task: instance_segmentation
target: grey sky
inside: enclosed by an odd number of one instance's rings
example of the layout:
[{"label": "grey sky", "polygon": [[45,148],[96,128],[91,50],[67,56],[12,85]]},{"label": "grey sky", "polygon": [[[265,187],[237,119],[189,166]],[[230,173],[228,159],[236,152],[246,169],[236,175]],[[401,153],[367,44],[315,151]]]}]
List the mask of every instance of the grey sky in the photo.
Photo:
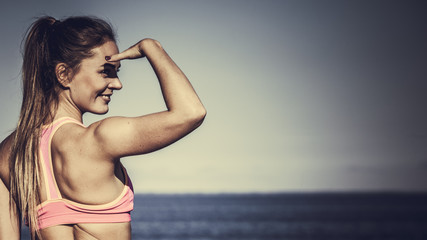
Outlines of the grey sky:
[{"label": "grey sky", "polygon": [[[15,1],[2,7],[0,11],[2,38],[0,49],[1,61],[0,116],[0,136],[5,137],[14,126],[18,117],[21,98],[19,78],[20,59],[19,46],[25,30],[36,15],[47,14],[59,18],[71,15],[95,15],[110,20],[117,29],[120,49],[124,49],[144,37],[151,37],[159,40],[193,83],[208,111],[205,123],[187,138],[159,152],[147,155],[123,159],[139,192],[184,192],[370,190],[427,190],[427,115],[426,111],[427,35],[427,4],[422,1],[242,1],[235,1],[48,1]],[[120,77],[125,87],[114,95],[107,116],[123,115],[132,116],[164,110],[164,106],[155,77],[146,60],[123,62]],[[87,115],[85,121],[86,125],[102,117]]]}]

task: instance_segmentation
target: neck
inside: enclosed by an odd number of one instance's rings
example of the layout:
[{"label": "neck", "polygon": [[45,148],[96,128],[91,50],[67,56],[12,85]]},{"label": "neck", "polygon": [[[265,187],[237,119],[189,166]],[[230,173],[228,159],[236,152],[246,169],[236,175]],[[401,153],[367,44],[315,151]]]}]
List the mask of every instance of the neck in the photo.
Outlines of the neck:
[{"label": "neck", "polygon": [[54,120],[55,120],[62,117],[70,117],[82,122],[82,118],[83,114],[80,110],[73,102],[70,97],[68,90],[65,90],[60,93],[59,97],[59,101],[57,110],[55,114]]}]

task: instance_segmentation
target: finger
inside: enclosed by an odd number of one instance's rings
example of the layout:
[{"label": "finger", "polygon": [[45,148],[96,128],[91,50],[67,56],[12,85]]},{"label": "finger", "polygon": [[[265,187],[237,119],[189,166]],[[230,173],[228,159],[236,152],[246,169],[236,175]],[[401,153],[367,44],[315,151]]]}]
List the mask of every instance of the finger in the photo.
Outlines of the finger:
[{"label": "finger", "polygon": [[128,54],[126,52],[123,52],[109,56],[106,56],[105,60],[112,62],[119,61],[127,58]]},{"label": "finger", "polygon": [[143,57],[143,56],[139,50],[137,44],[136,44],[132,46],[120,53],[109,56],[110,57],[109,60],[106,58],[107,61],[119,61],[125,59],[134,59]]}]

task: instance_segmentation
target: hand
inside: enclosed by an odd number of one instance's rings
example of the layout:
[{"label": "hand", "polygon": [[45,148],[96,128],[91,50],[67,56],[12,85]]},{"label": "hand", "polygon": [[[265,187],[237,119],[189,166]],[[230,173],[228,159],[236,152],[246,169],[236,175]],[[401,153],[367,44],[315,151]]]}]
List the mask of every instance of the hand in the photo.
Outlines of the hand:
[{"label": "hand", "polygon": [[107,56],[106,59],[108,61],[119,61],[125,59],[136,59],[145,57],[146,55],[143,49],[146,44],[150,43],[154,43],[160,46],[160,43],[155,40],[146,38],[140,41],[126,50],[118,54],[113,55],[111,56]]}]

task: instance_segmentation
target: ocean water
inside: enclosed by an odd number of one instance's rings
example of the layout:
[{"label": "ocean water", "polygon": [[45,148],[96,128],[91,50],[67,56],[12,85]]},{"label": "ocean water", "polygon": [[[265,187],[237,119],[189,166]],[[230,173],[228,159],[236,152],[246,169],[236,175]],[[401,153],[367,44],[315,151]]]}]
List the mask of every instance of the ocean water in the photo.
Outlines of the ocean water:
[{"label": "ocean water", "polygon": [[[149,194],[135,195],[135,209],[132,213],[132,233],[133,239],[155,240],[271,240],[351,240],[369,239],[406,240],[427,240],[427,193],[284,193],[280,194],[221,194],[217,195],[209,194],[155,195]],[[26,232],[21,239],[28,239]]]}]

